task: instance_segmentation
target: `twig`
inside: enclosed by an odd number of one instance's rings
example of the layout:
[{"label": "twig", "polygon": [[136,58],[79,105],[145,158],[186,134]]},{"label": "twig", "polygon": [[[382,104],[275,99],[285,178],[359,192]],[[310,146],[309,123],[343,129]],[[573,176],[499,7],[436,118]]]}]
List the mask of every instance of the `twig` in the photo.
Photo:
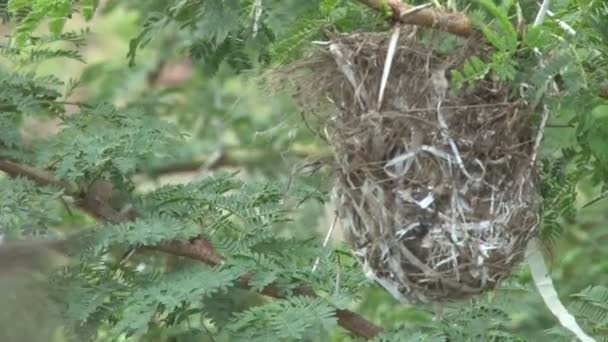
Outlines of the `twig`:
[{"label": "twig", "polygon": [[428,4],[424,4],[413,7],[402,13],[399,16],[400,19],[403,19],[416,13],[426,8],[434,6],[436,4],[430,3],[426,3]]},{"label": "twig", "polygon": [[[148,246],[144,248],[164,252],[169,254],[191,258],[212,266],[220,265],[224,258],[207,239],[200,237],[187,242],[181,241],[173,241],[154,246]],[[65,183],[54,179],[50,173],[42,171],[28,165],[5,159],[0,158],[0,171],[4,171],[12,177],[26,177],[43,186],[50,185],[58,187],[71,194],[76,194],[76,190],[70,187]],[[382,328],[367,320],[361,316],[349,310],[336,310],[336,315],[339,325],[354,334],[369,340],[382,332]],[[121,215],[98,197],[84,193],[75,202],[76,206],[89,213],[100,221],[113,223],[124,222],[127,218]],[[276,298],[285,298],[285,296],[276,285],[271,284],[260,291],[261,294]],[[293,291],[299,295],[318,297],[309,285],[300,285]],[[245,275],[239,281],[239,286],[246,288],[250,288],[251,275]]]},{"label": "twig", "polygon": [[7,159],[0,159],[0,169],[12,177],[24,176],[41,185],[47,186],[51,186],[63,189],[68,193],[72,193],[76,190],[72,188],[66,183],[61,182],[54,179],[51,173],[39,170],[33,167],[26,165]]},{"label": "twig", "polygon": [[607,197],[608,197],[608,190],[597,197],[588,202],[582,206],[582,208],[586,208],[594,204]]},{"label": "twig", "polygon": [[457,35],[466,36],[470,35],[473,31],[472,25],[470,20],[467,16],[460,12],[447,12],[429,8],[423,8],[407,13],[416,7],[397,0],[356,0],[359,2],[377,10],[382,11],[386,10],[387,5],[392,11],[395,19],[404,24],[409,24],[440,29]]},{"label": "twig", "polygon": [[[549,115],[549,109],[545,104],[543,107],[543,113],[536,137],[530,162],[530,170],[533,168],[536,161],[537,156],[539,147],[544,135],[544,131],[546,126]],[[533,26],[538,26],[543,22],[549,8],[550,0],[544,0],[534,22]],[[535,47],[535,51],[539,56],[539,64],[544,68],[544,62],[541,55],[539,51]]]},{"label": "twig", "polygon": [[546,128],[574,128],[577,127],[572,124],[548,124],[547,123]]},{"label": "twig", "polygon": [[[323,248],[326,248],[329,242],[329,240],[335,228],[337,221],[338,217],[336,214],[333,221],[325,237],[324,241],[322,245]],[[318,266],[320,261],[320,257],[317,257],[312,268],[311,272],[315,272]]]},{"label": "twig", "polygon": [[544,20],[548,10],[549,10],[550,0],[543,0],[543,2],[535,19],[533,26],[537,26],[541,24]]},{"label": "twig", "polygon": [[549,110],[548,108],[545,104],[543,107],[543,112],[540,124],[537,133],[535,141],[533,148],[533,152],[530,161],[530,168],[532,168],[536,162],[537,157],[539,148],[544,135],[544,131],[546,126],[549,115]]}]

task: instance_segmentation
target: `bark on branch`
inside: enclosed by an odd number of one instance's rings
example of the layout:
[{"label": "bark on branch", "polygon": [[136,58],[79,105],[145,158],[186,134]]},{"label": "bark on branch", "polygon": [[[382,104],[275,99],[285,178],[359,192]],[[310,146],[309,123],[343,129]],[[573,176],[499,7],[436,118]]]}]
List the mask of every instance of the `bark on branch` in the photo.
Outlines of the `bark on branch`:
[{"label": "bark on branch", "polygon": [[386,10],[387,5],[393,12],[393,17],[401,23],[421,26],[439,29],[461,36],[468,36],[473,32],[473,28],[470,19],[464,14],[460,12],[449,12],[443,11],[433,8],[425,8],[414,12],[410,12],[415,6],[404,3],[399,0],[356,0],[376,10],[382,11]]},{"label": "bark on branch", "polygon": [[[0,158],[0,170],[12,177],[25,177],[43,186],[51,185],[62,189],[69,195],[76,197],[74,202],[77,207],[103,222],[116,223],[124,222],[134,217],[123,215],[114,209],[100,197],[94,194],[80,193],[66,183],[56,180],[51,173],[14,161]],[[147,249],[155,250],[174,255],[191,258],[212,266],[219,265],[224,258],[206,238],[197,238],[188,242],[180,241],[167,242],[156,246],[146,246]],[[349,310],[336,310],[338,324],[355,335],[368,339],[372,338],[382,332],[382,328],[369,321],[363,317]],[[272,284],[259,291],[264,295],[276,298],[285,298],[277,286]],[[303,284],[295,289],[295,294],[314,297],[318,296],[311,287]],[[238,284],[242,288],[251,288],[250,283],[251,275],[247,275],[240,278]]]}]

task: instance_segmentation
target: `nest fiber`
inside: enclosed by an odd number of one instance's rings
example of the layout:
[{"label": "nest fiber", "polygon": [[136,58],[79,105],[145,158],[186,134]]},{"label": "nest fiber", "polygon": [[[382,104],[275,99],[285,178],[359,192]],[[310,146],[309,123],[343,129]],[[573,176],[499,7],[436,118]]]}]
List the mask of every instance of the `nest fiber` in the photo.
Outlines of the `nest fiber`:
[{"label": "nest fiber", "polygon": [[389,40],[387,33],[364,33],[336,36],[307,58],[296,63],[287,75],[297,88],[295,96],[309,112],[317,112],[324,100],[334,109],[321,120],[324,134],[333,150],[337,167],[335,203],[347,237],[367,276],[376,281],[401,301],[439,301],[469,297],[494,287],[507,276],[522,258],[526,243],[534,236],[542,210],[533,158],[536,132],[532,119],[532,111],[521,101],[513,99],[511,85],[490,75],[457,92],[449,82],[451,70],[461,70],[468,57],[485,54],[483,47],[464,40],[457,43],[460,47],[442,52],[431,47],[442,44],[442,39],[428,33],[423,41],[421,32],[411,29],[399,39],[383,98],[378,100]]}]

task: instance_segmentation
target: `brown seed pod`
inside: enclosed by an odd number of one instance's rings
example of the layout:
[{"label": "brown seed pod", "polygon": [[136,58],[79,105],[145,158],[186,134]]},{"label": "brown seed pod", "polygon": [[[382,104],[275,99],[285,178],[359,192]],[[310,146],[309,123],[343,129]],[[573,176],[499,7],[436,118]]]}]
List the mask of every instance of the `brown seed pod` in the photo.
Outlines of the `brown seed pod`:
[{"label": "brown seed pod", "polygon": [[512,96],[515,87],[488,74],[468,88],[456,91],[449,82],[450,70],[460,70],[470,56],[484,56],[489,49],[470,40],[456,41],[460,47],[441,51],[437,47],[455,39],[444,34],[408,28],[399,40],[381,106],[378,108],[378,97],[389,38],[387,33],[367,33],[337,35],[310,56],[288,67],[284,79],[296,85],[295,97],[306,111],[330,113],[319,117],[318,123],[334,153],[337,170],[334,200],[347,237],[367,276],[376,281],[398,299],[404,301],[441,301],[468,297],[494,287],[522,260],[526,243],[535,233],[541,217],[542,205],[533,157],[536,131],[532,119],[533,111],[522,101]]}]

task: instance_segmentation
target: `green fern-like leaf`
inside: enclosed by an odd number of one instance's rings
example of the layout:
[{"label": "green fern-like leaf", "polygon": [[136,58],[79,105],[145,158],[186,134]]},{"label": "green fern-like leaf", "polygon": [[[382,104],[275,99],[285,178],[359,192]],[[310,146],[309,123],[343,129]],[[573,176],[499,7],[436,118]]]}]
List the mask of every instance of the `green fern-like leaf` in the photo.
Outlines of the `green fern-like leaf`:
[{"label": "green fern-like leaf", "polygon": [[153,317],[164,319],[177,310],[186,313],[189,307],[200,305],[202,299],[217,292],[230,287],[237,278],[242,275],[241,271],[226,268],[217,270],[197,265],[166,274],[157,278],[147,286],[139,287],[132,292],[126,303],[126,309],[123,316],[113,328],[116,333],[127,332],[134,336],[140,336],[146,332]]},{"label": "green fern-like leaf", "polygon": [[489,41],[496,47],[504,51],[513,51],[517,48],[518,40],[515,28],[508,18],[508,11],[511,6],[507,4],[501,8],[497,6],[493,1],[487,0],[477,0],[477,2],[497,20],[499,31],[497,32],[489,28],[483,28],[483,31]]},{"label": "green fern-like leaf", "polygon": [[99,4],[99,0],[85,0],[81,1],[81,10],[83,17],[87,20],[91,20]]},{"label": "green fern-like leaf", "polygon": [[25,179],[18,179],[10,181],[4,180],[0,181],[0,196],[2,199],[2,204],[0,207],[0,233],[9,238],[22,238],[30,236],[43,236],[47,234],[49,228],[53,225],[61,221],[61,205],[58,200],[63,192],[57,189],[37,187],[33,182]]},{"label": "green fern-like leaf", "polygon": [[303,341],[319,340],[319,338],[327,337],[330,330],[336,323],[335,312],[333,308],[320,298],[290,297],[289,299],[276,301],[252,308],[242,313],[237,314],[233,320],[226,328],[232,335],[235,341],[266,341],[270,339],[277,341],[292,341],[296,340]]},{"label": "green fern-like leaf", "polygon": [[608,289],[604,286],[591,286],[572,296],[575,300],[572,306],[578,316],[590,321],[592,324],[604,327],[608,327]]},{"label": "green fern-like leaf", "polygon": [[271,57],[280,64],[287,61],[300,52],[301,48],[319,34],[323,26],[327,22],[322,18],[317,18],[313,15],[304,15],[302,19],[298,19],[287,33],[283,37],[278,39],[271,47]]},{"label": "green fern-like leaf", "polygon": [[38,0],[34,1],[10,0],[8,3],[8,8],[12,13],[16,13],[21,10],[26,9],[30,12],[27,15],[19,24],[16,30],[15,38],[18,45],[23,46],[27,44],[32,33],[44,19],[48,18],[48,23],[50,31],[55,35],[59,35],[63,29],[66,19],[72,12],[72,2],[69,0]]},{"label": "green fern-like leaf", "polygon": [[157,158],[163,154],[171,144],[179,142],[180,137],[174,126],[160,120],[148,117],[136,110],[120,111],[108,105],[101,105],[65,119],[65,123],[69,125],[57,135],[39,144],[39,163],[46,167],[50,167],[58,178],[73,180],[79,182],[86,180],[91,181],[101,177],[116,180],[120,182],[128,182],[128,177],[136,171],[138,163],[151,158]]}]

